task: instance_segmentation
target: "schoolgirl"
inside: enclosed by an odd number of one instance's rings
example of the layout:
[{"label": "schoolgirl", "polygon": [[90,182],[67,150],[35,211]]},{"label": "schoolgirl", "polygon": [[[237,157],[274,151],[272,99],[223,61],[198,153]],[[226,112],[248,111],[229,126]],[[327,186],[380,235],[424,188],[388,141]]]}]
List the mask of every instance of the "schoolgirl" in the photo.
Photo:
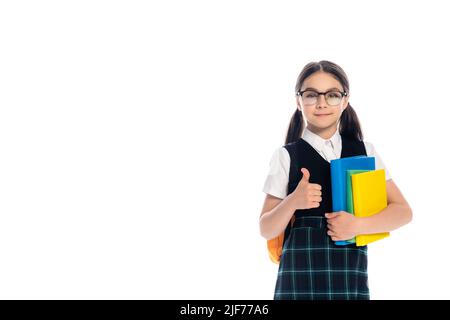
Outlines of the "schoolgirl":
[{"label": "schoolgirl", "polygon": [[[371,143],[364,141],[360,124],[355,111],[349,103],[350,95],[348,78],[341,67],[331,61],[309,62],[303,69],[298,77],[295,89],[297,108],[291,119],[284,145],[275,151],[270,162],[270,170],[265,182],[263,190],[266,194],[260,219],[260,232],[267,241],[286,231],[275,287],[274,299],[369,299],[367,246],[361,247],[355,245],[337,246],[334,241],[351,239],[357,235],[392,231],[410,222],[412,218],[412,210],[391,177],[382,160]],[[366,218],[359,218],[344,211],[332,212],[330,169],[330,160],[338,158],[349,157],[358,155],[375,156],[376,169],[385,169],[388,206],[377,214]],[[289,222],[295,214],[295,222],[291,227]],[[307,124],[304,129],[304,118]]]}]

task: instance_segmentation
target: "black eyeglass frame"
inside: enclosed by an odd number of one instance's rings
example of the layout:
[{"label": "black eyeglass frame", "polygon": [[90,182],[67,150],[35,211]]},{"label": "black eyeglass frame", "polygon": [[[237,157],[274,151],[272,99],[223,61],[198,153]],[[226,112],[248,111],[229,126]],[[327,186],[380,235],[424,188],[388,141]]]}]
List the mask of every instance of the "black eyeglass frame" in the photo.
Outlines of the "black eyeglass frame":
[{"label": "black eyeglass frame", "polygon": [[298,96],[302,96],[304,92],[311,91],[317,93],[319,95],[326,95],[327,93],[334,92],[339,92],[344,97],[348,95],[346,91],[332,90],[331,90],[324,92],[319,92],[314,90],[308,89],[309,90],[298,91],[296,95]]}]

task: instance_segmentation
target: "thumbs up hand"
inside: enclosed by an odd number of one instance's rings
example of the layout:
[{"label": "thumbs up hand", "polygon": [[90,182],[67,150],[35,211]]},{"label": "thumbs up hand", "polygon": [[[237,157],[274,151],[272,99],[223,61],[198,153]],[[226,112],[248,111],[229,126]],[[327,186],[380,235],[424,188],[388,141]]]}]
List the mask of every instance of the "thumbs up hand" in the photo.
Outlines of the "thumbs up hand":
[{"label": "thumbs up hand", "polygon": [[310,183],[309,181],[310,177],[310,173],[306,168],[302,168],[301,171],[303,174],[303,176],[296,188],[292,193],[292,197],[294,205],[297,209],[304,209],[315,208],[319,207],[322,200],[321,186],[318,184]]}]

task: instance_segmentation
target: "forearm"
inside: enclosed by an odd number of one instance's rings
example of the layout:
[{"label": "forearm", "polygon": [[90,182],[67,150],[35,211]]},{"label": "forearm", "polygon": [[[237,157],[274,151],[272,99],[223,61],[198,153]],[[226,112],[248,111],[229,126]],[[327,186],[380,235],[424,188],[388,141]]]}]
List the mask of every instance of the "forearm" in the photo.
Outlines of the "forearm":
[{"label": "forearm", "polygon": [[276,237],[285,230],[285,229],[296,209],[293,205],[293,203],[291,195],[289,195],[284,199],[278,205],[268,212],[263,214],[260,219],[260,232],[263,237],[268,240],[272,239]]},{"label": "forearm", "polygon": [[412,210],[408,205],[404,204],[395,203],[391,203],[384,209],[378,213],[369,217],[359,218],[359,234],[369,234],[387,232],[394,230],[408,223],[412,220]]}]

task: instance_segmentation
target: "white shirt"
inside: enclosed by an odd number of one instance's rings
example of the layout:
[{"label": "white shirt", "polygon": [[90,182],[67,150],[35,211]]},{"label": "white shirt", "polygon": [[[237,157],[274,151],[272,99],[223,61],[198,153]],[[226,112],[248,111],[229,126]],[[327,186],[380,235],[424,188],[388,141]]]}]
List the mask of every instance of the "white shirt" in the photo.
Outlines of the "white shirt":
[{"label": "white shirt", "polygon": [[[284,199],[287,195],[289,178],[290,162],[290,158],[289,153],[286,148],[280,147],[274,152],[270,161],[270,169],[263,188],[263,192],[279,198]],[[330,139],[326,140],[316,134],[305,128],[302,137],[308,143],[326,160],[330,162],[331,159],[327,159],[326,153],[323,151],[326,143],[331,145],[336,157],[332,158],[340,158],[342,147],[342,140],[338,130],[335,133]],[[370,142],[364,141],[367,155],[375,157],[375,169],[385,169],[386,176],[386,180],[392,179],[381,158],[375,150],[374,146]]]}]

